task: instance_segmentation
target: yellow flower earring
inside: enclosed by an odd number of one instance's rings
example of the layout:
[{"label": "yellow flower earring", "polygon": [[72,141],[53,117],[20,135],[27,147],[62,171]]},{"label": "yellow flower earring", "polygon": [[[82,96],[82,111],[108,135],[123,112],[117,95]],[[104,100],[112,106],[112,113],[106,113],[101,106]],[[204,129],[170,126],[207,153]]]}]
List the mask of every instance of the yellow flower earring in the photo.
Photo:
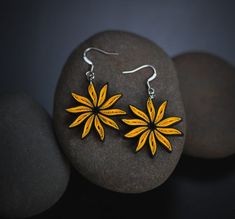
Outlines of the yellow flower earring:
[{"label": "yellow flower earring", "polygon": [[180,131],[170,126],[174,125],[182,120],[181,118],[176,116],[172,117],[165,118],[165,114],[167,105],[167,101],[163,102],[157,110],[154,106],[153,100],[155,96],[155,90],[150,86],[150,82],[156,78],[157,74],[155,67],[151,65],[144,65],[130,71],[124,71],[123,74],[133,73],[140,70],[144,68],[150,68],[153,70],[153,74],[147,81],[148,93],[149,97],[147,101],[147,114],[142,111],[134,106],[132,105],[128,105],[133,114],[139,118],[125,119],[121,119],[124,123],[135,128],[130,131],[124,135],[127,138],[132,138],[140,136],[137,144],[136,151],[140,151],[146,143],[147,139],[153,157],[157,151],[158,142],[169,152],[173,151],[170,141],[164,136],[176,135],[181,136],[184,134]]},{"label": "yellow flower earring", "polygon": [[73,123],[68,126],[71,128],[78,126],[82,123],[85,122],[85,123],[82,135],[82,139],[86,137],[89,133],[91,129],[93,123],[98,134],[101,140],[103,141],[105,137],[105,132],[102,123],[103,123],[115,129],[119,130],[119,128],[115,121],[108,117],[113,116],[123,115],[127,113],[120,109],[110,108],[121,98],[122,94],[117,94],[113,96],[106,100],[108,88],[108,83],[104,84],[99,93],[99,96],[97,93],[94,86],[93,81],[95,77],[94,69],[94,65],[92,61],[87,57],[87,53],[92,50],[94,50],[107,55],[118,55],[118,53],[107,52],[98,48],[90,47],[85,50],[83,56],[84,61],[89,65],[90,65],[90,69],[86,73],[87,78],[89,82],[88,88],[88,92],[90,97],[90,99],[86,97],[79,95],[75,93],[72,93],[72,97],[81,105],[66,109],[67,112],[72,113],[79,114]]}]

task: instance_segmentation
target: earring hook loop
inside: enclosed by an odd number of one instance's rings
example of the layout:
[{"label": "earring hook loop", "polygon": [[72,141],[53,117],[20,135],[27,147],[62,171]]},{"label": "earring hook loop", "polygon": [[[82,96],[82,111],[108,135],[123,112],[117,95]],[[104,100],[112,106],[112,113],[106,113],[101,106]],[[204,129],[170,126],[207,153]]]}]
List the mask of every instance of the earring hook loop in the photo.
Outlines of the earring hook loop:
[{"label": "earring hook loop", "polygon": [[83,54],[83,58],[85,62],[89,65],[90,65],[90,68],[88,72],[86,72],[87,79],[92,83],[92,81],[93,81],[95,77],[94,68],[94,64],[87,56],[88,52],[92,50],[97,51],[106,55],[119,55],[118,53],[112,52],[108,52],[104,50],[94,47],[90,47],[86,49]]},{"label": "earring hook loop", "polygon": [[125,74],[134,73],[144,68],[150,68],[154,71],[153,72],[152,76],[148,78],[146,83],[148,88],[148,93],[151,99],[153,99],[155,96],[155,90],[152,86],[151,88],[150,82],[154,80],[157,76],[158,75],[156,69],[153,65],[145,64],[147,65],[143,65],[135,69],[127,71],[124,71],[121,73]]}]

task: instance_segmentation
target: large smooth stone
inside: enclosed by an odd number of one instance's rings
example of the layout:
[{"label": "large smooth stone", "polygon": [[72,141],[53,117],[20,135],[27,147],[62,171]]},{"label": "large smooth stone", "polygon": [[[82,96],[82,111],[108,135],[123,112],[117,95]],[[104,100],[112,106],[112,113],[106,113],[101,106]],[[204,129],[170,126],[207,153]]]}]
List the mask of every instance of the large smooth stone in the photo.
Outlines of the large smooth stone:
[{"label": "large smooth stone", "polygon": [[69,166],[62,155],[54,136],[51,120],[46,111],[33,100],[29,97],[23,94],[16,94],[14,95],[7,95],[0,97],[0,140],[1,138],[0,148],[0,215],[6,217],[18,218],[23,217],[28,217],[44,211],[56,203],[66,189],[70,174]]},{"label": "large smooth stone", "polygon": [[193,52],[180,55],[174,58],[174,62],[179,76],[181,90],[185,106],[187,121],[187,134],[184,152],[189,155],[204,158],[220,158],[229,156],[235,152],[235,145],[234,141],[235,137],[235,119],[234,115],[235,109],[235,68],[220,58],[206,53]]},{"label": "large smooth stone", "polygon": [[[78,105],[71,96],[71,91],[87,97],[87,88],[89,84],[85,75],[88,69],[88,65],[83,61],[82,56],[85,49],[92,46],[109,51],[119,52],[119,56],[109,56],[93,51],[88,54],[89,58],[95,63],[95,71],[96,77],[94,83],[98,91],[104,83],[109,82],[109,96],[121,92],[123,96],[116,106],[129,112],[128,104],[132,104],[146,111],[146,102],[148,97],[146,85],[146,79],[152,75],[151,69],[145,69],[134,74],[125,75],[121,72],[125,70],[130,70],[145,64],[150,64],[155,65],[159,74],[157,79],[152,82],[152,86],[156,89],[157,96],[154,101],[158,101],[169,100],[167,111],[167,115],[176,115],[184,118],[184,110],[178,86],[178,81],[175,69],[171,59],[166,54],[163,50],[153,43],[146,39],[131,33],[112,31],[107,31],[95,35],[79,46],[72,54],[67,61],[59,80],[55,95],[54,106],[54,125],[58,139],[64,151],[74,166],[81,174],[94,183],[111,190],[126,193],[138,193],[150,190],[162,184],[172,173],[179,159],[183,149],[184,137],[169,138],[173,145],[173,153],[168,153],[159,145],[157,155],[151,159],[148,144],[138,154],[134,153],[137,142],[137,138],[133,141],[123,138],[123,135],[127,130],[125,125],[121,125],[120,120],[116,119],[121,128],[121,132],[105,126],[105,141],[101,142],[93,129],[87,138],[81,141],[81,136],[83,125],[69,130],[68,125],[77,117],[66,112],[66,108]],[[185,121],[176,126],[185,133]]]}]

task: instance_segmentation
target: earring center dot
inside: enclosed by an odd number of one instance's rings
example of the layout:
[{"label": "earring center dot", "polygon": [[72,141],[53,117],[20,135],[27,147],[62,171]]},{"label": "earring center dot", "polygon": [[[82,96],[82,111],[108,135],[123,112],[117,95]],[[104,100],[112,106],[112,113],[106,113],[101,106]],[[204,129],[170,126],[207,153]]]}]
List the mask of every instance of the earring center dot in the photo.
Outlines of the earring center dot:
[{"label": "earring center dot", "polygon": [[156,124],[154,122],[150,122],[148,125],[150,130],[152,130],[152,131],[156,129]]},{"label": "earring center dot", "polygon": [[95,106],[94,108],[93,106],[92,112],[93,110],[93,114],[98,114],[100,109],[98,108],[100,107]]}]

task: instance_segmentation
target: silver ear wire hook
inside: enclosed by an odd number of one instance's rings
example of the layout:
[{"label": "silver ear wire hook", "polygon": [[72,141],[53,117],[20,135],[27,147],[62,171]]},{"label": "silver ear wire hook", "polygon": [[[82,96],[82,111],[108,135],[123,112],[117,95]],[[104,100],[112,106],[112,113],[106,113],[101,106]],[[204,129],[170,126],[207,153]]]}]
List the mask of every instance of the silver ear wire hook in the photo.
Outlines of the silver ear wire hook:
[{"label": "silver ear wire hook", "polygon": [[95,77],[94,70],[94,65],[92,61],[87,57],[87,53],[92,50],[93,50],[97,51],[106,55],[118,55],[118,53],[104,51],[104,50],[93,47],[90,47],[86,49],[83,54],[83,58],[86,63],[91,66],[89,71],[87,72],[86,73],[87,78],[90,82],[91,84],[92,82],[93,81]]},{"label": "silver ear wire hook", "polygon": [[148,93],[151,99],[153,99],[155,96],[155,92],[154,88],[151,87],[150,82],[154,80],[157,76],[157,74],[156,70],[154,66],[150,65],[146,64],[148,65],[143,65],[135,69],[128,71],[124,71],[121,73],[126,74],[133,73],[138,71],[144,68],[151,68],[153,71],[153,75],[149,78],[147,80]]}]

